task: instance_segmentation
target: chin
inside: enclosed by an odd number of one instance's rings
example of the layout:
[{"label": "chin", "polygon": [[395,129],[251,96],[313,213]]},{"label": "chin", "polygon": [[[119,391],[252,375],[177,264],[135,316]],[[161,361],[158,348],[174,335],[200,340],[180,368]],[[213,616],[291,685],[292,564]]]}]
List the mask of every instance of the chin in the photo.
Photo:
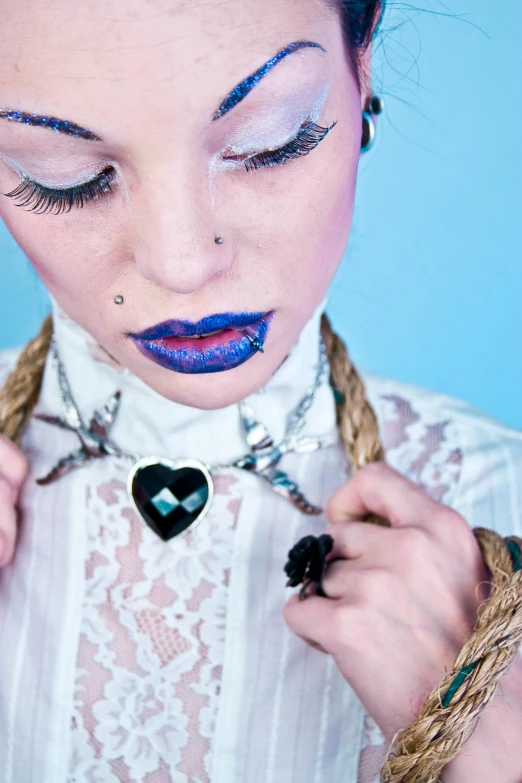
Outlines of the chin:
[{"label": "chin", "polygon": [[186,374],[170,371],[160,367],[147,372],[136,372],[142,381],[163,397],[177,403],[198,409],[213,410],[227,407],[238,403],[265,385],[277,368],[278,364],[269,363],[264,355],[254,357],[244,364],[236,368],[220,372]]}]

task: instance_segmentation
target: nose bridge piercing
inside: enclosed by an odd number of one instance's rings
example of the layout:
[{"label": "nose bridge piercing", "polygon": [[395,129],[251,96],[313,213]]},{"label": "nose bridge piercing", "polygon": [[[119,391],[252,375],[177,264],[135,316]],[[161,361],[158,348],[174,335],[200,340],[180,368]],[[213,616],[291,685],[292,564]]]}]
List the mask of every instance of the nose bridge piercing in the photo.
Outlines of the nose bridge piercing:
[{"label": "nose bridge piercing", "polygon": [[116,305],[120,305],[123,304],[123,297],[120,295],[116,295],[113,300]]},{"label": "nose bridge piercing", "polygon": [[223,244],[224,241],[222,237],[216,237],[215,239],[215,243],[218,244]]}]

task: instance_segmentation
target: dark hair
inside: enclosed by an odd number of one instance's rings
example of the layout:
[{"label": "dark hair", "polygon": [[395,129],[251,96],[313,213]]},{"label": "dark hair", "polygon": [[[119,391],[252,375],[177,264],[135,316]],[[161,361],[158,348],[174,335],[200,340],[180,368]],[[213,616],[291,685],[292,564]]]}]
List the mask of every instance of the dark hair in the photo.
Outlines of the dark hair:
[{"label": "dark hair", "polygon": [[328,7],[339,15],[345,45],[357,78],[360,73],[360,56],[367,48],[376,34],[381,23],[385,8],[386,0],[326,0]]}]

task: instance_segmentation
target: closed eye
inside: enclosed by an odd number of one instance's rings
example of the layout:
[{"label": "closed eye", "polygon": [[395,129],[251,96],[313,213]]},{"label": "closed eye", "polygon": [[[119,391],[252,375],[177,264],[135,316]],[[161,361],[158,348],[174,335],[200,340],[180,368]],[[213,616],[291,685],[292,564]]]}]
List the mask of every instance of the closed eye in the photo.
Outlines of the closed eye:
[{"label": "closed eye", "polygon": [[336,124],[336,119],[330,126],[324,127],[310,121],[301,127],[295,138],[282,147],[247,156],[227,156],[223,159],[243,161],[245,168],[249,171],[270,166],[285,164],[291,160],[304,156],[314,150]]},{"label": "closed eye", "polygon": [[[86,182],[70,188],[52,189],[25,177],[14,190],[2,195],[18,200],[15,206],[40,214],[48,213],[55,214],[70,212],[73,207],[82,208],[90,202],[105,197],[112,192],[111,184],[116,176],[116,169],[112,166],[107,166],[100,174]],[[300,129],[295,138],[280,148],[268,150],[245,157],[227,156],[223,159],[242,161],[247,171],[251,171],[261,168],[283,164],[308,154],[314,150],[336,124],[336,119],[330,126],[324,127],[310,121]]]},{"label": "closed eye", "polygon": [[59,214],[63,212],[69,212],[73,206],[82,208],[85,204],[106,195],[112,191],[111,183],[117,174],[114,166],[108,166],[100,174],[88,181],[70,188],[60,189],[51,189],[25,177],[14,190],[3,195],[9,198],[23,199],[20,203],[14,205],[39,214],[46,213]]}]

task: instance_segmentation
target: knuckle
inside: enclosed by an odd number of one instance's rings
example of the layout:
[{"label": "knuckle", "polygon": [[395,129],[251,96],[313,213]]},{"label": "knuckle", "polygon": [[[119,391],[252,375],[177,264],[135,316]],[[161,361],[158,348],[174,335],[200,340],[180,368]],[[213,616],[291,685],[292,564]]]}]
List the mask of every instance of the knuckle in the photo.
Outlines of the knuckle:
[{"label": "knuckle", "polygon": [[442,546],[449,547],[452,551],[459,550],[463,557],[465,552],[472,555],[476,553],[477,547],[476,540],[472,530],[466,519],[457,512],[450,509],[446,509],[440,515],[434,524],[436,527],[436,534]]},{"label": "knuckle", "polygon": [[356,475],[361,482],[373,482],[373,480],[379,478],[385,473],[390,470],[388,465],[381,461],[379,462],[373,462],[366,465],[361,468]]},{"label": "knuckle", "polygon": [[457,512],[450,508],[444,507],[438,516],[436,522],[437,530],[448,535],[462,534],[469,531],[469,526],[466,520]]}]

